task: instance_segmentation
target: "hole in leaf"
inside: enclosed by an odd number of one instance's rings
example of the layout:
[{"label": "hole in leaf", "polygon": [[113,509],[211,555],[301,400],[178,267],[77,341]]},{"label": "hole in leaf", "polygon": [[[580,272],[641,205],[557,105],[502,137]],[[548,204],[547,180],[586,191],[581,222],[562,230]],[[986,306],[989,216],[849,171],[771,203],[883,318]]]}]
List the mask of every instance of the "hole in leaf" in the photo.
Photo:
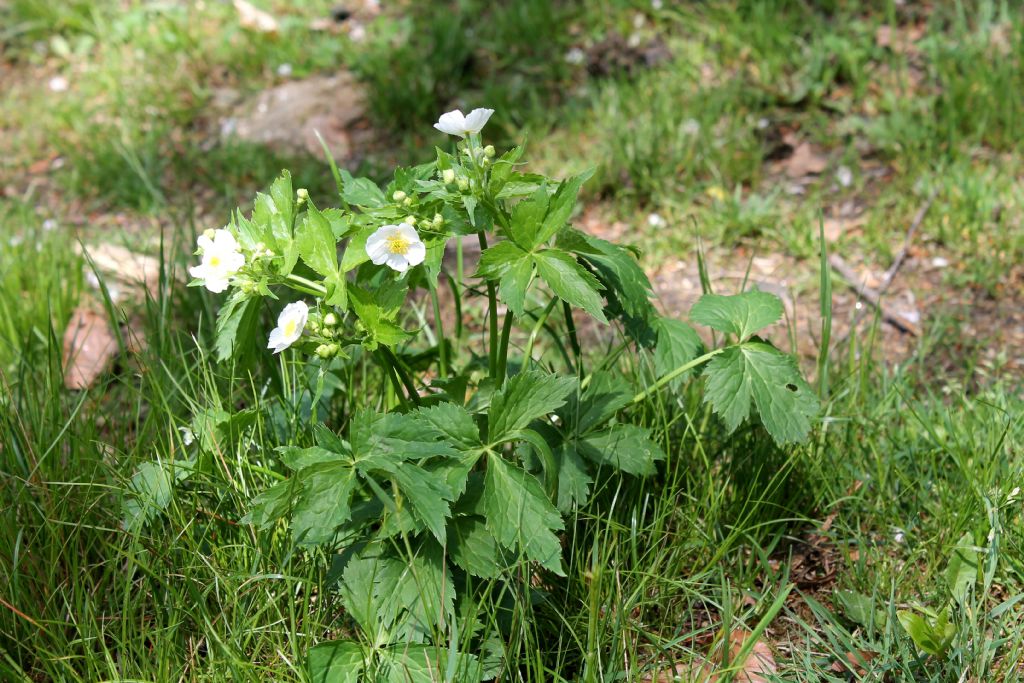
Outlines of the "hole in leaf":
[{"label": "hole in leaf", "polygon": [[795,384],[791,383],[788,383],[785,388],[792,392],[797,392],[798,388]]}]

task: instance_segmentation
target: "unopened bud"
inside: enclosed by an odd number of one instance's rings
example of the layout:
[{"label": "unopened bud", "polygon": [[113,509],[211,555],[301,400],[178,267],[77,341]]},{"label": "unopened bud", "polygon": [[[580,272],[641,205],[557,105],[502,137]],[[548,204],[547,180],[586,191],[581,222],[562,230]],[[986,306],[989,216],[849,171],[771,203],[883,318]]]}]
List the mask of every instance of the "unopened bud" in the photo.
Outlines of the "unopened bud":
[{"label": "unopened bud", "polygon": [[457,186],[461,191],[465,191],[469,189],[469,179],[465,177],[459,177],[457,181]]},{"label": "unopened bud", "polygon": [[445,184],[452,184],[455,180],[455,173],[454,169],[444,169],[442,173],[442,179]]},{"label": "unopened bud", "polygon": [[416,216],[409,215],[402,219],[401,223],[405,223],[411,226],[415,226],[417,221]]},{"label": "unopened bud", "polygon": [[407,194],[403,191],[399,190],[393,193],[392,197],[395,202],[401,202],[407,198]]},{"label": "unopened bud", "polygon": [[320,332],[321,327],[320,323],[316,319],[310,318],[307,323],[306,327],[308,331],[312,334],[316,334]]},{"label": "unopened bud", "polygon": [[338,324],[338,320],[336,315],[332,312],[325,314],[323,320],[323,324],[329,327],[333,327]]},{"label": "unopened bud", "polygon": [[487,145],[483,151],[486,158],[492,158],[496,155],[496,151],[493,145]]},{"label": "unopened bud", "polygon": [[297,199],[297,203],[301,205],[307,201],[309,197],[308,190],[304,188],[299,188],[296,192]]},{"label": "unopened bud", "polygon": [[441,227],[444,223],[444,217],[440,214],[435,214],[433,218],[432,223],[433,227],[437,228]]},{"label": "unopened bud", "polygon": [[317,356],[323,359],[328,359],[332,355],[330,345],[324,344],[319,344],[316,349],[315,352]]},{"label": "unopened bud", "polygon": [[413,198],[411,197],[406,197],[403,202],[403,205],[407,207],[411,206],[413,202]]}]

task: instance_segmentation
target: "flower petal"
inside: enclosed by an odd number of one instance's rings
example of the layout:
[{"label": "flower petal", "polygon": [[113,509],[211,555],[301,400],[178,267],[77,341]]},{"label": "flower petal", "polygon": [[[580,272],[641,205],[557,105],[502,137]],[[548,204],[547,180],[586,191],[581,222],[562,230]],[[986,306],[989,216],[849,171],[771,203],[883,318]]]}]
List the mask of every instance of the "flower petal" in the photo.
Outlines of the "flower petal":
[{"label": "flower petal", "polygon": [[494,111],[493,109],[479,108],[474,110],[466,117],[465,124],[465,129],[472,134],[478,134],[486,124]]},{"label": "flower petal", "polygon": [[389,253],[386,261],[387,265],[399,273],[403,273],[407,271],[409,266],[409,262],[405,255]]},{"label": "flower petal", "polygon": [[388,255],[387,242],[387,238],[391,233],[394,226],[384,226],[376,231],[367,238],[365,249],[367,254],[373,263],[377,265],[383,264]]},{"label": "flower petal", "polygon": [[426,253],[426,248],[423,242],[419,241],[411,243],[405,255],[405,256],[410,266],[415,266],[420,264],[424,261]]},{"label": "flower petal", "polygon": [[459,109],[444,113],[440,116],[438,122],[434,124],[434,127],[444,133],[464,138],[466,135],[466,118]]},{"label": "flower petal", "polygon": [[412,243],[420,241],[419,235],[413,226],[403,222],[395,228],[394,232],[409,242]]}]

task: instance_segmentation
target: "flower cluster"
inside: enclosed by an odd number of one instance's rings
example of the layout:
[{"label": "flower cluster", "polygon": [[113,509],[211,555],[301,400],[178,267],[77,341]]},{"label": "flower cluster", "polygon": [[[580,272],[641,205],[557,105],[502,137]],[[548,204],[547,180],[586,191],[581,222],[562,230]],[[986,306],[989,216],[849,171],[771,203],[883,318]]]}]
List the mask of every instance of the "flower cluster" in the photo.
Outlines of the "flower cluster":
[{"label": "flower cluster", "polygon": [[[259,294],[271,297],[269,285],[282,284],[319,298],[314,307],[301,300],[287,304],[280,313],[277,326],[270,332],[267,347],[277,354],[301,341],[305,333],[311,343],[308,349],[323,359],[339,354],[339,344],[334,342],[336,318],[334,313],[319,310],[338,304],[338,300],[328,295],[326,284],[320,285],[292,272],[299,257],[309,263],[299,244],[296,210],[307,210],[306,223],[312,215],[319,221],[324,217],[312,204],[307,190],[300,188],[286,201],[272,190],[271,196],[259,196],[251,221],[239,216],[224,228],[206,231],[199,236],[197,253],[202,263],[189,269],[194,285],[200,285],[215,293],[221,293],[234,286],[243,298]],[[401,278],[411,269],[424,263],[428,250],[420,231],[432,239],[441,238],[445,220],[436,202],[421,202],[421,193],[413,186],[391,192],[392,219],[368,226],[364,241],[355,244],[373,265],[390,267]],[[496,152],[492,146],[481,147],[478,142],[480,133],[495,110],[478,107],[465,116],[459,109],[442,114],[434,127],[439,131],[466,140],[458,145],[472,163],[481,168],[488,168]],[[467,174],[449,167],[435,170],[440,185],[457,191],[456,198],[475,187]],[[337,254],[332,244],[311,247],[304,242],[306,249],[324,249],[325,261],[335,262]],[[334,233],[319,232],[313,239],[327,243]],[[337,280],[344,275],[338,272],[332,286],[335,292],[344,285]],[[260,233],[252,227],[262,221],[271,226]],[[282,219],[282,207],[293,213],[288,220]],[[254,234],[264,235],[269,243],[254,238]],[[317,271],[326,278],[334,273]]]}]

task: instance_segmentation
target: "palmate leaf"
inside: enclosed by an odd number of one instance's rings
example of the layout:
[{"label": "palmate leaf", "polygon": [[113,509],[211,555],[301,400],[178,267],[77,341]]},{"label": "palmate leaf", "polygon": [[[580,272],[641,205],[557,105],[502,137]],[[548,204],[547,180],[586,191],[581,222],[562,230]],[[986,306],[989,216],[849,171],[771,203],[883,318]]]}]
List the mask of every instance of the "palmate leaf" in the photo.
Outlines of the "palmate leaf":
[{"label": "palmate leaf", "polygon": [[583,183],[593,175],[595,169],[591,168],[580,174],[563,180],[554,194],[551,198],[548,211],[533,242],[534,246],[546,243],[568,222],[576,203],[577,197]]},{"label": "palmate leaf", "polygon": [[358,483],[355,470],[349,462],[337,461],[317,464],[301,470],[299,474],[300,491],[295,502],[291,519],[292,535],[297,543],[312,545],[326,542],[333,538],[337,530],[351,519],[351,499]]},{"label": "palmate leaf", "polygon": [[692,321],[727,334],[736,335],[740,341],[744,341],[763,328],[778,321],[783,313],[782,302],[777,296],[757,290],[729,296],[712,294],[704,294],[691,309],[690,316]]},{"label": "palmate leaf", "polygon": [[415,412],[414,417],[422,427],[437,438],[442,439],[458,450],[462,451],[476,449],[482,447],[479,429],[470,413],[462,406],[450,402],[446,402],[420,409]]},{"label": "palmate leaf", "polygon": [[637,318],[647,318],[655,312],[650,302],[652,288],[648,278],[632,253],[627,249],[574,229],[566,229],[559,233],[558,246],[577,255],[592,267],[601,281],[617,300],[623,311],[629,316]]},{"label": "palmate leaf", "polygon": [[608,465],[627,473],[640,476],[648,476],[655,473],[655,462],[665,459],[665,454],[661,447],[650,438],[650,430],[636,425],[620,424],[613,426],[606,430],[589,434],[579,439],[577,445],[578,453],[598,465]]},{"label": "palmate leaf", "polygon": [[376,184],[367,178],[354,178],[347,170],[341,169],[340,174],[342,179],[341,196],[342,200],[348,204],[368,208],[378,208],[386,205],[387,201],[384,194]]},{"label": "palmate leaf", "polygon": [[571,511],[574,505],[584,505],[589,498],[590,486],[594,481],[589,473],[587,465],[579,455],[572,443],[565,443],[557,450],[559,469],[557,508],[564,513]]},{"label": "palmate leaf", "polygon": [[560,249],[552,248],[535,253],[533,257],[539,276],[559,298],[573,306],[581,308],[597,320],[607,324],[607,319],[603,312],[603,302],[600,292],[601,286],[598,280],[578,263],[572,255]]},{"label": "palmate leaf", "polygon": [[488,458],[483,500],[487,516],[487,527],[502,546],[512,550],[518,549],[530,560],[534,561],[558,575],[564,575],[561,565],[561,546],[555,532],[564,528],[561,516],[545,494],[538,480],[517,466],[502,459],[500,455],[492,453]]},{"label": "palmate leaf", "polygon": [[542,184],[530,197],[516,203],[512,210],[509,237],[519,246],[528,251],[532,251],[539,242],[538,235],[551,199],[546,184]]},{"label": "palmate leaf", "polygon": [[[700,338],[694,330],[684,322],[664,317],[658,317],[652,322],[651,327],[656,333],[657,342],[654,351],[654,363],[657,374],[663,376],[694,359],[703,352],[704,346]],[[689,377],[691,373],[686,372],[671,383],[674,389],[678,389]]]},{"label": "palmate leaf", "polygon": [[448,548],[449,556],[456,565],[472,575],[483,578],[493,578],[499,575],[501,566],[498,562],[498,547],[495,538],[487,528],[485,518],[476,515],[456,517],[448,526]]},{"label": "palmate leaf", "polygon": [[712,360],[705,369],[706,385],[705,398],[724,421],[729,430],[733,431],[748,417],[752,400],[766,429],[777,443],[804,440],[819,409],[819,400],[801,375],[793,358],[762,341],[749,341],[727,349]]},{"label": "palmate leaf", "polygon": [[534,420],[553,412],[562,406],[576,384],[575,378],[545,374],[537,371],[527,371],[510,378],[503,388],[492,396],[489,412],[488,426],[489,442],[495,443],[515,432],[524,429]]},{"label": "palmate leaf", "polygon": [[314,271],[325,278],[325,283],[328,288],[328,295],[324,301],[329,305],[335,305],[344,308],[347,304],[347,284],[338,266],[336,242],[330,220],[310,204],[304,219],[297,229],[295,239],[296,248],[302,260]]},{"label": "palmate leaf", "polygon": [[311,683],[359,683],[363,678],[362,674],[365,663],[365,657],[362,647],[358,642],[347,640],[337,640],[319,644],[311,649],[308,656],[308,663]]},{"label": "palmate leaf", "polygon": [[218,314],[215,330],[214,350],[216,359],[221,362],[233,357],[240,348],[241,344],[252,339],[259,316],[259,298],[248,296],[240,290],[236,290],[229,298]]}]

